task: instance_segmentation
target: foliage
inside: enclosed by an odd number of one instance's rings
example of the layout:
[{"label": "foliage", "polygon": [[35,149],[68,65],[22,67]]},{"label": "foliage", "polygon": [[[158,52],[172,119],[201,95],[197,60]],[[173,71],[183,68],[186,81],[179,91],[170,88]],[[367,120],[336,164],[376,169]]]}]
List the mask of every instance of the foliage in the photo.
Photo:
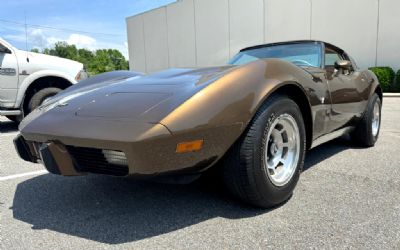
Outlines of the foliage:
[{"label": "foliage", "polygon": [[[57,42],[53,48],[46,48],[41,52],[44,54],[56,56],[77,61],[83,63],[90,76],[106,72],[117,70],[128,70],[129,66],[128,62],[125,58],[121,53],[121,52],[115,49],[100,49],[95,51],[91,51],[87,49],[79,49],[74,45],[70,45],[65,42]],[[39,49],[33,49],[32,52],[39,52]]]},{"label": "foliage", "polygon": [[369,69],[377,76],[377,77],[384,92],[388,92],[393,91],[393,89],[395,74],[394,70],[390,67],[373,67]]},{"label": "foliage", "polygon": [[396,79],[393,90],[396,92],[400,92],[400,70],[398,70],[396,74]]}]

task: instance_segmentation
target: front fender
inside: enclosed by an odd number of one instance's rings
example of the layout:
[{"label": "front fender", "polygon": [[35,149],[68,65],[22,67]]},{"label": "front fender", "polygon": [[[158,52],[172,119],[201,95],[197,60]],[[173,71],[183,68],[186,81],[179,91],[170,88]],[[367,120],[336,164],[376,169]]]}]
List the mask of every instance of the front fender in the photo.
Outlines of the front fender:
[{"label": "front fender", "polygon": [[[201,139],[208,140],[206,144],[215,149],[215,155],[221,157],[240,136],[254,116],[258,109],[271,94],[276,90],[283,86],[290,84],[295,84],[306,93],[308,84],[312,85],[312,76],[302,69],[294,65],[280,60],[271,59],[257,61],[234,69],[225,73],[226,74],[197,93],[163,119],[160,123],[164,125],[170,130],[173,135],[182,138],[181,141],[187,141]],[[310,107],[313,100],[309,100]]]},{"label": "front fender", "polygon": [[[263,102],[277,89],[285,85],[294,84],[300,88],[306,93],[305,86],[303,86],[312,81],[312,75],[289,63],[279,60],[271,59],[269,60],[260,60],[243,66],[227,72],[213,83],[209,85],[197,93],[163,119],[161,123],[166,125],[173,132],[178,132],[188,130],[192,128],[210,128],[241,123],[244,128],[247,125]],[[309,100],[311,105],[314,100]]]},{"label": "front fender", "polygon": [[71,76],[62,72],[53,70],[41,70],[36,72],[35,72],[26,77],[19,85],[17,95],[15,106],[15,108],[16,108],[20,107],[23,100],[25,96],[25,94],[30,85],[35,81],[41,78],[46,77],[59,77],[64,79],[68,81],[72,84],[74,84],[78,82]]}]

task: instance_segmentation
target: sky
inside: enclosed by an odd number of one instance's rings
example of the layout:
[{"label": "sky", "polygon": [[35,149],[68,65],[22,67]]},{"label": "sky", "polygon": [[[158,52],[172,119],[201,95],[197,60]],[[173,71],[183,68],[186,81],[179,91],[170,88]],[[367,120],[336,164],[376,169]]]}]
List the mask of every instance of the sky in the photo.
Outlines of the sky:
[{"label": "sky", "polygon": [[[127,36],[125,19],[130,16],[174,2],[175,0],[99,0],[92,1],[72,0],[1,0],[0,17],[0,37],[19,49],[25,50],[35,48],[41,49],[51,47],[58,41],[65,41],[70,44],[74,44],[79,48],[86,48],[92,50],[108,48],[119,49],[128,60]],[[25,33],[25,16],[27,28]]]}]

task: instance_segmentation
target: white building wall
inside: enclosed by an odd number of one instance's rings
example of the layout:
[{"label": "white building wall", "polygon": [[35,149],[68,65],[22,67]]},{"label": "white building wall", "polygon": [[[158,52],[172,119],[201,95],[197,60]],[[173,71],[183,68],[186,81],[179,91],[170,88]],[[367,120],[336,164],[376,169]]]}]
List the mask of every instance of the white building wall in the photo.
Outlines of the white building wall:
[{"label": "white building wall", "polygon": [[130,60],[130,68],[137,71],[152,72],[171,67],[194,67],[223,65],[240,49],[249,46],[271,42],[304,39],[314,39],[327,41],[341,47],[354,57],[362,68],[378,65],[400,68],[400,33],[397,28],[400,27],[399,0],[242,0],[181,0],[176,3],[148,12],[135,16],[127,18],[128,39]]},{"label": "white building wall", "polygon": [[375,65],[376,52],[378,9],[378,0],[334,0],[314,0],[312,4],[312,39],[327,41],[345,50],[355,59],[359,66],[364,68]]},{"label": "white building wall", "polygon": [[208,66],[218,65],[229,60],[229,7],[228,0],[195,0],[195,21],[196,37],[197,59],[197,65]]},{"label": "white building wall", "polygon": [[299,40],[310,39],[311,29],[311,0],[265,0],[265,25],[266,41],[267,43],[293,40]]},{"label": "white building wall", "polygon": [[194,8],[194,0],[188,0],[181,2],[177,3],[167,6],[168,34],[169,56],[169,67],[177,67],[181,66],[192,67],[196,66],[196,36],[195,31]]},{"label": "white building wall", "polygon": [[379,27],[377,59],[377,65],[390,65],[396,69],[400,69],[400,0],[380,0],[379,17]]},{"label": "white building wall", "polygon": [[138,15],[140,16],[135,16],[127,19],[127,26],[129,59],[130,68],[140,72],[147,72],[146,66],[145,43],[144,39],[143,20],[143,15]]},{"label": "white building wall", "polygon": [[166,8],[160,8],[143,14],[144,30],[144,45],[145,49],[146,61],[146,69],[148,72],[152,72],[164,69],[169,67],[169,53],[168,34],[167,21]]},{"label": "white building wall", "polygon": [[230,0],[229,3],[229,35],[230,50],[229,57],[234,56],[240,49],[254,45],[264,43],[265,39],[264,37],[265,33],[264,28],[264,15],[263,0],[246,0],[246,4],[243,6],[243,0]]}]

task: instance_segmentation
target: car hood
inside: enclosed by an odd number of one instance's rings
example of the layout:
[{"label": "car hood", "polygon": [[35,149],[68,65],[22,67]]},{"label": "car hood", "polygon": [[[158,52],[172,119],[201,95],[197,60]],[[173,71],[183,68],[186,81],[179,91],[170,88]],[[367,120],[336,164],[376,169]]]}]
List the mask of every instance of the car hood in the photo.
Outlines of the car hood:
[{"label": "car hood", "polygon": [[56,116],[60,115],[79,118],[92,118],[96,119],[100,118],[130,120],[157,123],[181,104],[202,89],[232,70],[235,66],[224,66],[220,67],[216,67],[196,69],[172,69],[145,76],[138,76],[126,78],[116,78],[105,81],[95,82],[92,79],[89,85],[84,81],[60,93],[40,107],[30,115],[25,118],[21,125],[20,129],[32,120],[44,115],[48,116],[52,115]]}]

